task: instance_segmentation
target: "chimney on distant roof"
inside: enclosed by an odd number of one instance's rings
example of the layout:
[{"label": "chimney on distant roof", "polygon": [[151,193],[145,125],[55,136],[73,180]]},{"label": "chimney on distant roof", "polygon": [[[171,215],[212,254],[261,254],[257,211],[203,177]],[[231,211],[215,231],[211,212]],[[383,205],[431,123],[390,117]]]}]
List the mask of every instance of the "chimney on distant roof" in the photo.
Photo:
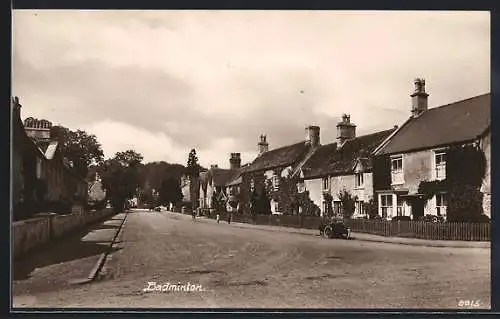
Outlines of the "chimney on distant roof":
[{"label": "chimney on distant roof", "polygon": [[266,135],[261,135],[260,138],[260,142],[258,144],[258,151],[259,151],[258,155],[260,155],[268,151],[269,147],[269,145],[267,141],[266,140]]},{"label": "chimney on distant roof", "polygon": [[415,88],[414,92],[410,95],[412,99],[412,104],[411,113],[413,117],[417,117],[428,109],[428,98],[429,94],[426,93],[425,88],[425,79],[420,78],[416,78],[414,81]]},{"label": "chimney on distant roof", "polygon": [[340,147],[343,145],[346,140],[354,139],[356,136],[356,125],[350,122],[350,115],[348,114],[343,114],[342,117],[342,121],[337,123],[337,146]]},{"label": "chimney on distant roof", "polygon": [[16,97],[13,97],[11,101],[11,105],[13,113],[13,118],[15,119],[20,118],[21,114],[21,109],[22,105],[19,103],[19,99],[16,95]]},{"label": "chimney on distant roof", "polygon": [[241,153],[231,153],[230,158],[230,169],[239,169],[241,166]]},{"label": "chimney on distant roof", "polygon": [[318,126],[314,126],[310,125],[305,128],[306,138],[306,144],[312,146],[312,147],[316,147],[320,145],[320,127]]}]

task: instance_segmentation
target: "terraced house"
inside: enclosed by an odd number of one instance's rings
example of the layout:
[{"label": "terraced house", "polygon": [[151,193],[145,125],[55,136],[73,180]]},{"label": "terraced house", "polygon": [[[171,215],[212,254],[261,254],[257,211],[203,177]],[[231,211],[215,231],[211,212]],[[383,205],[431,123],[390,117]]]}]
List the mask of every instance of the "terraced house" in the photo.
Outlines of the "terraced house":
[{"label": "terraced house", "polygon": [[[483,194],[483,209],[485,214],[490,216],[491,206],[490,202],[491,194],[490,178],[491,162],[491,113],[490,93],[432,108],[428,108],[428,94],[425,90],[425,81],[421,79],[415,79],[415,90],[411,95],[411,114],[407,121],[385,140],[374,152],[380,165],[375,168],[376,189],[379,214],[385,218],[390,219],[396,216],[409,216],[413,218],[418,218],[424,215],[447,216],[447,191],[445,187],[431,195],[422,193],[422,182],[435,182],[444,181],[454,176],[447,176],[451,164],[449,156],[453,147],[469,145],[483,152],[485,159],[485,175],[480,189]],[[476,170],[475,162],[462,161],[463,170],[458,174],[466,174],[470,171]]]},{"label": "terraced house", "polygon": [[230,182],[228,186],[235,187],[239,187],[244,208],[248,210],[252,193],[257,196],[261,196],[265,193],[269,195],[271,214],[283,214],[282,201],[278,196],[273,196],[273,193],[280,190],[280,181],[284,178],[289,178],[295,176],[303,164],[317,150],[320,145],[320,127],[311,125],[306,127],[305,132],[305,140],[286,146],[271,150],[269,150],[269,144],[265,135],[261,135],[258,145],[258,154],[257,158],[243,169],[240,176]]},{"label": "terraced house", "polygon": [[393,132],[395,128],[357,137],[356,132],[356,126],[350,120],[350,115],[344,114],[341,121],[337,125],[337,137],[336,142],[320,146],[312,156],[305,163],[300,170],[301,184],[298,188],[302,191],[309,191],[309,195],[312,201],[321,208],[321,215],[329,214],[342,215],[342,202],[340,196],[340,192],[347,192],[355,201],[354,217],[367,216],[366,206],[373,198],[372,167],[371,152]]}]

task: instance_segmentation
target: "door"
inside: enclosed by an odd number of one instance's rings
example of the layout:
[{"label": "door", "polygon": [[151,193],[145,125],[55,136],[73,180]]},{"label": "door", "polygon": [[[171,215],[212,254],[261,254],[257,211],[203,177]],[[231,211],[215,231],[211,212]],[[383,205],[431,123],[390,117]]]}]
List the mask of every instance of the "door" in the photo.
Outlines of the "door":
[{"label": "door", "polygon": [[412,207],[413,220],[418,220],[419,218],[424,216],[424,200],[420,198],[415,198],[411,201]]}]

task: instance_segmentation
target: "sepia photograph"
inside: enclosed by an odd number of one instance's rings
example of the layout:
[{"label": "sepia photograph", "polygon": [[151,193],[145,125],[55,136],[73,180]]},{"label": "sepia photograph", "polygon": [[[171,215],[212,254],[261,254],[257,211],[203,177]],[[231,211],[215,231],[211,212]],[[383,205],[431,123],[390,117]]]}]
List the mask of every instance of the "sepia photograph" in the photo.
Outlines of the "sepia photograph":
[{"label": "sepia photograph", "polygon": [[490,11],[204,10],[12,10],[11,159],[11,306],[13,310],[53,308],[64,309],[251,309],[345,310],[350,309],[491,310],[491,162]]}]

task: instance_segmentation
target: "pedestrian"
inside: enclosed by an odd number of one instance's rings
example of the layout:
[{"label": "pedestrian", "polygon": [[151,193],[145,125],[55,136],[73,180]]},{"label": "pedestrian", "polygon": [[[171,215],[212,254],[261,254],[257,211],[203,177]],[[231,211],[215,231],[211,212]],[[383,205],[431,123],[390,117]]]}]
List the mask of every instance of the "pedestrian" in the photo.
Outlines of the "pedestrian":
[{"label": "pedestrian", "polygon": [[230,211],[228,215],[228,221],[227,219],[229,225],[231,222],[232,217],[232,213]]},{"label": "pedestrian", "polygon": [[196,212],[194,209],[192,212],[192,218],[194,222],[196,218]]},{"label": "pedestrian", "polygon": [[216,218],[217,223],[221,222],[220,221],[220,215],[221,214],[217,213]]}]

